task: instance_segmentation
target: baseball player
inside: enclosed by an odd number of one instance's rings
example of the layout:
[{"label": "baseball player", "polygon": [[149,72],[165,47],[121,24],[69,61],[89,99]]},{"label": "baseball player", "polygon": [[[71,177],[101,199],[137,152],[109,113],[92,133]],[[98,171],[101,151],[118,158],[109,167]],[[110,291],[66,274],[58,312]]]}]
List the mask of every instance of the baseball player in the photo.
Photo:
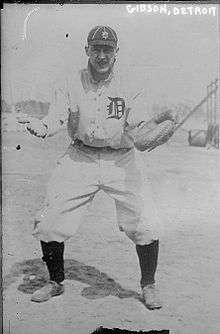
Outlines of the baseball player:
[{"label": "baseball player", "polygon": [[[31,300],[35,302],[43,302],[64,292],[64,242],[75,234],[86,211],[97,193],[102,189],[114,201],[119,229],[125,233],[135,244],[140,266],[141,278],[140,282],[143,293],[143,299],[148,309],[160,309],[162,305],[158,298],[158,291],[155,285],[155,274],[157,266],[159,246],[158,236],[149,227],[151,222],[143,216],[144,204],[140,196],[141,185],[142,181],[135,157],[135,133],[139,133],[141,139],[141,129],[146,132],[156,127],[171,117],[154,118],[150,119],[144,98],[139,88],[131,92],[116,68],[115,63],[118,52],[118,38],[115,31],[108,26],[96,26],[89,32],[85,49],[88,60],[87,67],[74,74],[70,73],[61,84],[61,81],[56,90],[56,98],[49,111],[48,115],[41,120],[34,118],[19,119],[19,121],[27,124],[28,131],[38,137],[46,138],[53,135],[66,124],[71,141],[67,150],[58,162],[49,182],[44,208],[35,220],[33,235],[40,241],[44,261],[48,268],[50,280],[44,287],[33,293]],[[149,149],[150,145],[146,147],[139,150]]]}]

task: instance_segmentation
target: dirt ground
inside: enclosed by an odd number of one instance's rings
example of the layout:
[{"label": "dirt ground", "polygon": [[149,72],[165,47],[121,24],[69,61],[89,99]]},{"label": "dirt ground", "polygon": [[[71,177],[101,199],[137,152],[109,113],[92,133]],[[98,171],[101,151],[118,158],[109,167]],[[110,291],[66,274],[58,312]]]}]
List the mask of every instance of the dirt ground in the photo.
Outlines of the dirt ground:
[{"label": "dirt ground", "polygon": [[[219,150],[194,147],[188,146],[187,142],[179,137],[150,153],[141,153],[141,161],[146,187],[146,202],[151,196],[162,222],[159,264],[157,274],[157,280],[165,306],[161,310],[153,311],[147,310],[141,301],[139,284],[140,274],[134,245],[117,227],[113,203],[102,193],[98,194],[89,213],[77,234],[66,243],[65,264],[66,278],[65,283],[65,294],[54,298],[42,304],[32,303],[30,299],[31,293],[45,282],[47,275],[41,256],[39,244],[31,235],[33,218],[43,202],[47,181],[57,159],[69,144],[65,132],[44,142],[27,134],[11,132],[3,134],[2,150],[3,162],[3,259],[4,293],[3,309],[4,315],[4,334],[83,334],[92,333],[98,326],[143,331],[170,329],[170,333],[191,334],[220,334],[220,304],[219,300],[220,290],[219,279],[220,275],[219,254],[220,247],[219,238],[220,197],[219,190]],[[101,197],[105,205],[99,205]]]}]

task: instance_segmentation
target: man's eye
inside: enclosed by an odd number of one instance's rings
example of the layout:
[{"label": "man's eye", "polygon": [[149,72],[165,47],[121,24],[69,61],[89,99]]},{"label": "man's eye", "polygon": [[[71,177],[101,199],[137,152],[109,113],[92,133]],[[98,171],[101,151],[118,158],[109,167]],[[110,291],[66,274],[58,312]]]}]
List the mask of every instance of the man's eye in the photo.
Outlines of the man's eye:
[{"label": "man's eye", "polygon": [[96,47],[92,48],[92,51],[97,53],[101,51],[99,48],[94,48]]},{"label": "man's eye", "polygon": [[110,47],[108,48],[103,49],[104,52],[109,53],[113,52],[113,48]]}]

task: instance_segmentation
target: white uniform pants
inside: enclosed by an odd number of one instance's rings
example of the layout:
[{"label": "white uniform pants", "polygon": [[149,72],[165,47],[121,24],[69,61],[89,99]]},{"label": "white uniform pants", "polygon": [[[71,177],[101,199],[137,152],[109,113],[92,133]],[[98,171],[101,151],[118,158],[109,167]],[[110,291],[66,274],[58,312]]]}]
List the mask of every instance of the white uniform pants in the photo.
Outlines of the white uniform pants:
[{"label": "white uniform pants", "polygon": [[143,202],[140,196],[141,182],[141,175],[136,165],[134,149],[127,150],[127,149],[114,150],[106,148],[101,149],[91,148],[78,144],[73,145],[71,144],[65,154],[58,162],[49,182],[47,192],[46,200],[44,208],[35,220],[34,237],[45,242],[54,241],[63,242],[75,234],[89,205],[92,201],[97,193],[102,190],[106,193],[114,200],[118,225],[120,230],[125,232],[128,237],[136,244],[144,245],[148,244],[157,239],[149,227],[147,219],[142,217],[143,209]]}]

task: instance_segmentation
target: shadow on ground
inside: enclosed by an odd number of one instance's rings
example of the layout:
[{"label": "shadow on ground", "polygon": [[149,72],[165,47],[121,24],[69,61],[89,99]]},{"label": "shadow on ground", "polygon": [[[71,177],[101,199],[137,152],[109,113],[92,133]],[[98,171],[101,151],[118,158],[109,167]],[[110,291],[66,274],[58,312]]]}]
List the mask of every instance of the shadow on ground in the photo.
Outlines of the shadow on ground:
[{"label": "shadow on ground", "polygon": [[[81,295],[89,299],[96,299],[108,296],[116,296],[119,298],[133,298],[142,301],[141,296],[136,292],[131,290],[125,289],[106,274],[98,270],[94,267],[86,265],[84,263],[71,259],[67,259],[65,262],[65,279],[74,280],[90,285],[82,289]],[[19,277],[24,275],[22,283],[18,285],[18,290],[24,293],[31,294],[38,289],[44,286],[48,279],[48,275],[46,267],[41,259],[36,258],[13,264],[9,274],[4,279],[4,289],[7,289],[12,283],[16,282]]]}]

